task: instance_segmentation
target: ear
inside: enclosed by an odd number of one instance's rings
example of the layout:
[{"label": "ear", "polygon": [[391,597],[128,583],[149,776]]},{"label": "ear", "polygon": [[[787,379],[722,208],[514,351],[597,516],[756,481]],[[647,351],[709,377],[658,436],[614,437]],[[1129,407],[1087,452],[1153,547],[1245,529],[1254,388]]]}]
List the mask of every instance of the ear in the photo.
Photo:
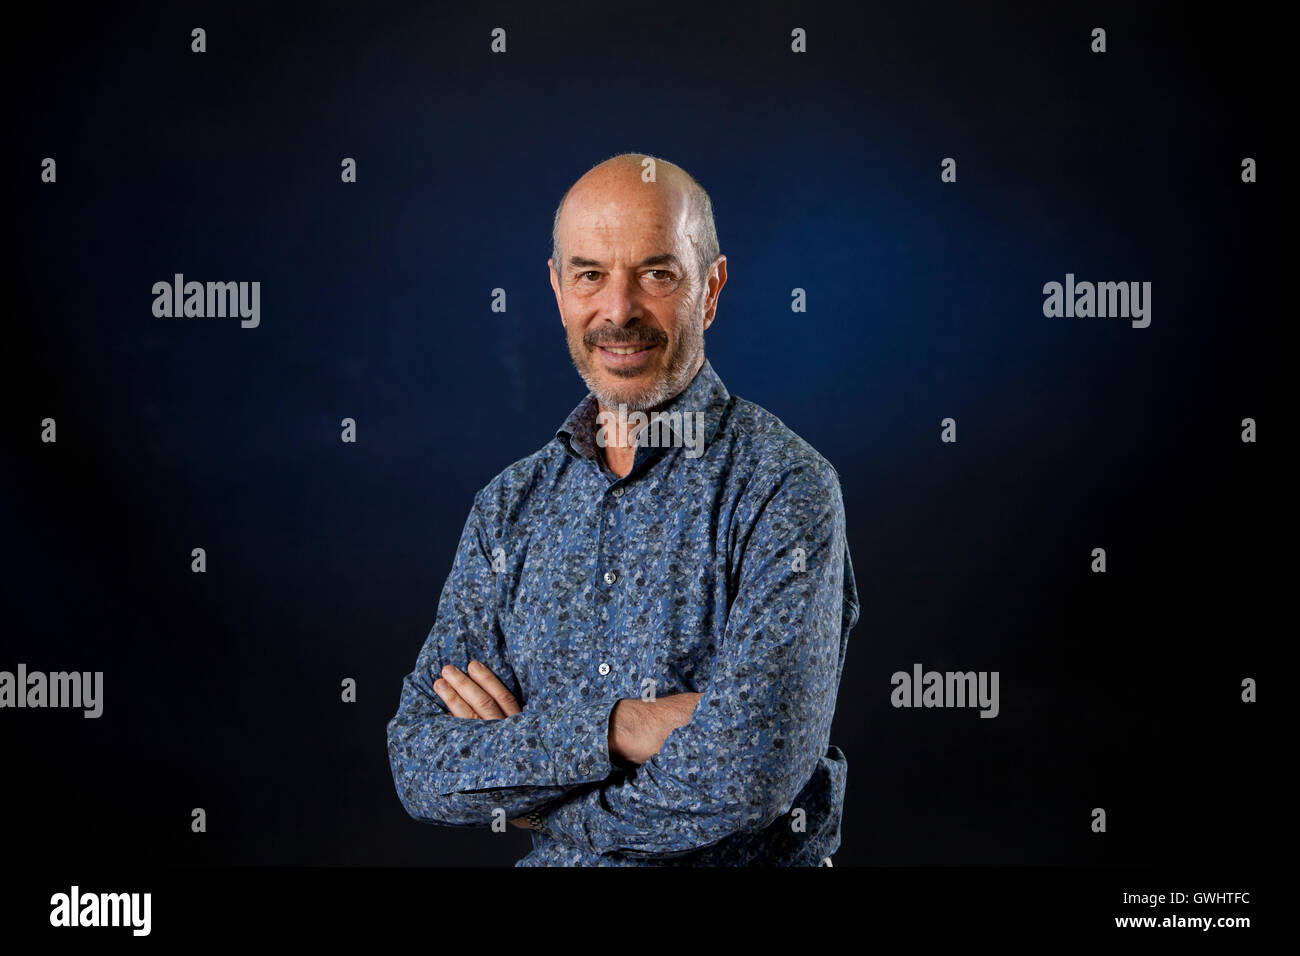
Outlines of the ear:
[{"label": "ear", "polygon": [[548,270],[550,282],[552,288],[556,299],[557,308],[559,311],[562,325],[566,325],[564,316],[559,277],[555,269],[553,260],[548,258]]},{"label": "ear", "polygon": [[718,299],[722,288],[725,284],[727,279],[726,257],[720,255],[715,261],[708,274],[704,314],[704,328],[709,329],[715,317]]}]

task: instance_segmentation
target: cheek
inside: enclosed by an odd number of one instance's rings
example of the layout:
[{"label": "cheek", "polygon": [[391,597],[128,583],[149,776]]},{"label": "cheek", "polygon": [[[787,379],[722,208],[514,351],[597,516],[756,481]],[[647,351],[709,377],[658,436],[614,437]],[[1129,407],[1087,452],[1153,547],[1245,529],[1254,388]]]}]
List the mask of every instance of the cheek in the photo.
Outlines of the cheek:
[{"label": "cheek", "polygon": [[579,318],[572,316],[567,316],[565,327],[566,338],[572,351],[585,351],[583,340],[586,329],[584,322]]},{"label": "cheek", "polygon": [[671,343],[675,344],[680,342],[686,335],[692,321],[689,302],[683,300],[677,303],[672,316],[671,323],[664,327]]}]

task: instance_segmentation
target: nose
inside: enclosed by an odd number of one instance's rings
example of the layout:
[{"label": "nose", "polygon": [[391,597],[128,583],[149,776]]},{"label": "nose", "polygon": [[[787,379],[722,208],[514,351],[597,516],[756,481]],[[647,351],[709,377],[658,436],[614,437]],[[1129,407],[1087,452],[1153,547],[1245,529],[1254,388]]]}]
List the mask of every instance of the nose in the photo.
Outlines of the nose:
[{"label": "nose", "polygon": [[641,315],[641,310],[637,293],[638,289],[633,277],[621,278],[611,274],[601,291],[598,313],[598,318],[622,328]]}]

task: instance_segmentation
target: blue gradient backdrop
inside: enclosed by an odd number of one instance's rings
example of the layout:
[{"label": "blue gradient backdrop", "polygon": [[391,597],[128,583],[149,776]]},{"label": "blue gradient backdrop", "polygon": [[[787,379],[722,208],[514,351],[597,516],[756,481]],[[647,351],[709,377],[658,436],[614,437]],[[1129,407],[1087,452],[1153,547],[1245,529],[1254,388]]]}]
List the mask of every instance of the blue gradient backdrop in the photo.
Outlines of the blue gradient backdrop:
[{"label": "blue gradient backdrop", "polygon": [[[712,12],[697,3],[611,11],[501,2],[488,8],[208,6],[42,14],[15,39],[6,179],[12,212],[3,456],[4,620],[0,668],[105,671],[104,717],[26,710],[0,713],[8,779],[1,790],[14,848],[66,847],[80,858],[264,864],[509,864],[526,852],[527,836],[420,826],[402,812],[389,774],[383,729],[427,631],[473,493],[505,466],[541,446],[585,391],[570,363],[546,271],[552,213],[565,188],[614,152],[649,152],[681,164],[710,190],[729,274],[706,353],[732,392],[769,408],[826,455],[841,473],[863,614],[851,640],[832,739],[850,760],[840,864],[1250,862],[1270,837],[1277,781],[1271,741],[1290,704],[1278,704],[1281,594],[1282,284],[1290,266],[1277,224],[1282,176],[1276,28],[1184,7],[897,4],[861,8],[759,4]],[[1001,672],[1001,715],[890,707],[890,674],[912,666]],[[154,318],[151,286],[180,272],[190,279],[262,282],[261,321]],[[1152,322],[1044,318],[1042,285],[1077,279],[1152,281]],[[1245,676],[1260,680],[1261,703],[1239,702]],[[1107,548],[1109,573],[1089,574],[1090,550]],[[791,27],[808,30],[808,54],[789,53]],[[1107,28],[1109,53],[1088,52],[1092,27]],[[1259,160],[1260,183],[1240,182],[1242,157]],[[957,418],[959,443],[939,442],[940,419]],[[488,52],[494,26],[508,29],[508,54]],[[1241,418],[1259,421],[1259,444],[1239,441]],[[207,29],[208,53],[189,53],[191,27]],[[190,833],[191,808],[207,809],[209,833]],[[58,184],[38,181],[43,157],[58,160]],[[343,156],[358,160],[357,184],[338,181]],[[339,703],[342,678],[358,680],[358,703]],[[940,160],[957,158],[958,183],[940,183]],[[359,442],[339,442],[341,418],[356,418]],[[191,548],[207,549],[207,574],[189,572]],[[57,419],[57,445],[38,441],[44,417]],[[789,311],[792,288],[807,289],[807,313]],[[1096,806],[1110,814],[1105,836],[1088,827]],[[495,287],[508,290],[508,313],[489,310]]]}]

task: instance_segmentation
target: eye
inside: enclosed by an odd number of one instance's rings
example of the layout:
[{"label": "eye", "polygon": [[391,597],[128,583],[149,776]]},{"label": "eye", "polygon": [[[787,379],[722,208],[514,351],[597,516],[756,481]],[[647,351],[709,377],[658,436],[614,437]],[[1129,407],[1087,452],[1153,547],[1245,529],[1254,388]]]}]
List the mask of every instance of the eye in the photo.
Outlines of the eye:
[{"label": "eye", "polygon": [[656,273],[663,277],[655,281],[662,281],[672,279],[672,274],[666,270],[651,270],[646,274],[650,275]]},{"label": "eye", "polygon": [[594,270],[590,270],[578,274],[578,278],[581,279],[587,276],[597,276],[600,274]]}]

